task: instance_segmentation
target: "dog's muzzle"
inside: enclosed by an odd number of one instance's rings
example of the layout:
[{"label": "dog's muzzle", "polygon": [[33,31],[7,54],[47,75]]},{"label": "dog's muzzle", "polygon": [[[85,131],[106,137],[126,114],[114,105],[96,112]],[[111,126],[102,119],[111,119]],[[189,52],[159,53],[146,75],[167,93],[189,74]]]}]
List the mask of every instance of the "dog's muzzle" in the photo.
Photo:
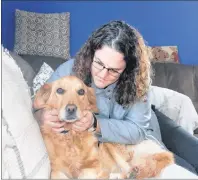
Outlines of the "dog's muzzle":
[{"label": "dog's muzzle", "polygon": [[68,120],[73,120],[77,118],[77,114],[76,116],[77,112],[77,106],[73,104],[68,104],[65,108],[65,118]]}]

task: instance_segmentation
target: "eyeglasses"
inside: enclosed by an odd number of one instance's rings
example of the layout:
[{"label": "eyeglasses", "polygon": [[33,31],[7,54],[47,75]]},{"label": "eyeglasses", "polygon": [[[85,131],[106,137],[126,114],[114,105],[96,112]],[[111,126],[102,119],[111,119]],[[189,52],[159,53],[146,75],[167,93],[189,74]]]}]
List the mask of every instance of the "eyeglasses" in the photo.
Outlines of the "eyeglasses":
[{"label": "eyeglasses", "polygon": [[120,73],[114,69],[112,68],[106,68],[103,64],[98,61],[96,61],[94,60],[92,64],[95,68],[101,71],[104,69],[108,69],[107,70],[109,74],[110,75],[114,77],[119,77],[121,73]]}]

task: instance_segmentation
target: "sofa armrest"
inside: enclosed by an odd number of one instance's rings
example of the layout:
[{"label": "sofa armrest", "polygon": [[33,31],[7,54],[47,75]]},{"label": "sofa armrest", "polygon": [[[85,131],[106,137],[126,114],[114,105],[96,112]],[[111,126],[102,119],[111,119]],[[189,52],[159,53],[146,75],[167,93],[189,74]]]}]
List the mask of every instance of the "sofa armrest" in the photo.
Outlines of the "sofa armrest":
[{"label": "sofa armrest", "polygon": [[156,109],[155,108],[155,112],[159,122],[161,132],[162,140],[167,148],[171,151],[185,160],[195,167],[195,168],[198,173],[198,163],[197,158],[198,160],[198,138],[197,138],[185,131],[182,127],[178,125],[171,119]]}]

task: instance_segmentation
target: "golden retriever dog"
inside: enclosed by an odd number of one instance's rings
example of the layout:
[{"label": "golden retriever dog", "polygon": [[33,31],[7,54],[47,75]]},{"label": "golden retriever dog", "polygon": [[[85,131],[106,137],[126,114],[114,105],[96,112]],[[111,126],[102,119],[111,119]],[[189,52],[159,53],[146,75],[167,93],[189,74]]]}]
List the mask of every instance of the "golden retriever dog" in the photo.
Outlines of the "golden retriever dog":
[{"label": "golden retriever dog", "polygon": [[[87,179],[107,179],[118,178],[116,179],[133,178],[140,179],[153,177],[157,177],[163,168],[175,162],[172,153],[164,150],[157,144],[150,140],[146,140],[136,145],[124,145],[113,143],[99,143],[93,131],[76,132],[69,128],[67,133],[56,133],[51,130],[51,128],[46,125],[41,127],[41,130],[49,156],[51,164],[51,179],[68,179],[72,178]],[[87,87],[81,80],[74,76],[66,76],[51,83],[43,85],[37,93],[33,104],[35,109],[44,108],[49,109],[56,108],[59,112],[58,116],[61,121],[73,123],[79,119],[82,118],[84,110],[91,110],[93,113],[98,111],[96,105],[96,99],[94,91],[91,87]]]}]

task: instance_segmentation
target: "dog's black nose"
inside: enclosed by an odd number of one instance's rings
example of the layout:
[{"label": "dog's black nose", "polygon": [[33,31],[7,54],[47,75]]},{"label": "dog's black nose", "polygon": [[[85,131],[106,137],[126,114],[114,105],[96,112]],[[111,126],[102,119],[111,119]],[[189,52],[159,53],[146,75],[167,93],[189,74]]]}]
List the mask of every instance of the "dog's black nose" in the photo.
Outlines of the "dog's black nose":
[{"label": "dog's black nose", "polygon": [[76,112],[77,108],[76,105],[72,104],[68,104],[65,109],[67,110],[65,111],[69,114],[72,114]]}]

